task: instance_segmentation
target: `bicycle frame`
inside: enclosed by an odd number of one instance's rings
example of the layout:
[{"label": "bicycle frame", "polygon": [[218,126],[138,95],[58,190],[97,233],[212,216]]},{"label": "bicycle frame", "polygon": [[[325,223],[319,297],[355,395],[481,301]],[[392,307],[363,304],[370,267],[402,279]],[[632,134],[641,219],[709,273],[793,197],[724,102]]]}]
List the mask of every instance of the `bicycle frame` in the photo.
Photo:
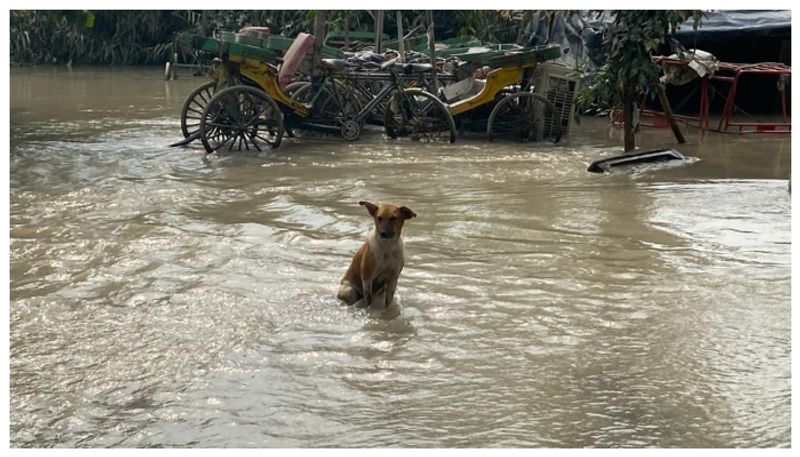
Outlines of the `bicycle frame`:
[{"label": "bicycle frame", "polygon": [[374,95],[372,99],[356,116],[354,120],[359,123],[363,123],[368,115],[382,102],[385,100],[396,90],[401,92],[404,87],[403,81],[395,68],[389,67],[390,81],[383,86],[378,93]]},{"label": "bicycle frame", "polygon": [[[363,124],[368,116],[373,113],[376,107],[386,100],[396,91],[402,92],[405,87],[405,81],[394,67],[389,67],[389,80],[380,89],[375,95],[365,91],[365,94],[371,95],[370,101],[360,109],[356,115],[348,119],[358,123]],[[342,95],[339,88],[343,86],[347,88],[354,87],[359,91],[365,89],[353,81],[354,77],[352,74],[344,73],[344,81],[339,84],[336,83],[337,77],[342,75],[330,74],[326,75],[327,80],[334,81],[331,85],[333,93],[340,107],[345,106],[342,102],[346,95]],[[323,81],[316,90],[316,91],[310,102],[312,106],[312,114],[314,103],[323,91],[327,81]]]}]

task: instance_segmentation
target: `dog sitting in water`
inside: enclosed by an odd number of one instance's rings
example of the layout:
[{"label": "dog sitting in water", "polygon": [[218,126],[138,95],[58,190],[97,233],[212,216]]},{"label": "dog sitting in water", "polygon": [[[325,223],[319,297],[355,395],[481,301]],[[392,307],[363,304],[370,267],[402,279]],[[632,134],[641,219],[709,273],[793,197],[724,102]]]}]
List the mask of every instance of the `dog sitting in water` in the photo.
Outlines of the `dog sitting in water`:
[{"label": "dog sitting in water", "polygon": [[416,213],[407,207],[393,204],[383,204],[377,205],[361,200],[358,204],[364,206],[373,218],[374,226],[363,245],[359,248],[341,282],[337,297],[350,305],[354,304],[358,307],[386,308],[393,301],[398,279],[404,265],[404,244],[401,238],[401,231],[406,220],[416,217]]}]

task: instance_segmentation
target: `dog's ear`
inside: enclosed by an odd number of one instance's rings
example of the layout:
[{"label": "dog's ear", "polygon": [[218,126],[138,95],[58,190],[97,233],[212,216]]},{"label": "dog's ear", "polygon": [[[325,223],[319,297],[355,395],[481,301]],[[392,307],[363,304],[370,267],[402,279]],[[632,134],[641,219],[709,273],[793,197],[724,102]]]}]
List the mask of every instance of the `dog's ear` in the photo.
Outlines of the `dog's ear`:
[{"label": "dog's ear", "polygon": [[370,202],[364,201],[358,201],[359,205],[364,206],[365,206],[371,216],[372,214],[373,218],[377,212],[378,208],[379,207]]},{"label": "dog's ear", "polygon": [[413,218],[417,216],[415,212],[409,208],[405,206],[401,206],[399,209],[401,213],[405,219],[409,219]]}]

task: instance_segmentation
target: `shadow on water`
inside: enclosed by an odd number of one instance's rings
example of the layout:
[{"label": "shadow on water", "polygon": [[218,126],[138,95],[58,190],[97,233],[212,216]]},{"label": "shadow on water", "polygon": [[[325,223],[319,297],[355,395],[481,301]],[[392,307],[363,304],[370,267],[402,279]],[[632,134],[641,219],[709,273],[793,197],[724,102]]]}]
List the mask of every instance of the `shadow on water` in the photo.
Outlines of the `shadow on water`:
[{"label": "shadow on water", "polygon": [[[645,166],[603,175],[586,173],[589,162],[620,153],[620,135],[601,119],[583,119],[562,145],[492,143],[473,137],[445,145],[390,140],[372,131],[356,142],[291,138],[271,152],[206,156],[201,147],[166,148],[179,137],[179,108],[199,80],[160,81],[154,69],[11,70],[10,295],[11,444],[16,447],[790,447],[790,266],[789,136],[731,135],[687,131],[688,144],[675,147],[693,160],[681,166]],[[334,298],[339,281],[371,224],[358,200],[391,201],[408,205],[419,215],[405,227],[406,265],[399,282],[398,303],[383,312],[345,307]],[[648,129],[638,137],[642,149],[674,146],[669,130]]]}]

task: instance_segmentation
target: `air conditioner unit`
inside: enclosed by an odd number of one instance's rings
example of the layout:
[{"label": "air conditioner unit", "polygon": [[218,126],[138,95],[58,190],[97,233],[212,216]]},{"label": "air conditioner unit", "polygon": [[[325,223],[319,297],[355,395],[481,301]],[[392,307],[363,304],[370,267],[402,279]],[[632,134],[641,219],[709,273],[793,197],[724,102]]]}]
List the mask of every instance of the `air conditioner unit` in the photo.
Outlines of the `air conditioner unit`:
[{"label": "air conditioner unit", "polygon": [[546,136],[550,136],[554,134],[558,125],[562,138],[568,135],[573,116],[575,96],[579,88],[580,79],[574,75],[575,70],[566,66],[548,62],[540,64],[536,67],[534,78],[534,93],[544,96],[556,107],[554,115],[545,117],[544,127]]}]

